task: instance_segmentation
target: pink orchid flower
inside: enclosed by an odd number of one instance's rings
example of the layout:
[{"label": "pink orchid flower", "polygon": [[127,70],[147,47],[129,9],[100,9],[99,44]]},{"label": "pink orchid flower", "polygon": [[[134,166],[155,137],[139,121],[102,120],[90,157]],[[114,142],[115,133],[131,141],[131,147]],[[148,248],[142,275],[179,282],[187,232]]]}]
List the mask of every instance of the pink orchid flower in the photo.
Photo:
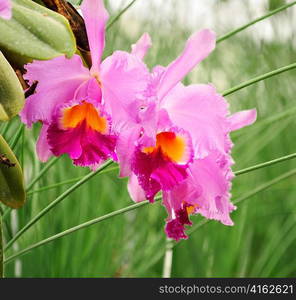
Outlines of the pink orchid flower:
[{"label": "pink orchid flower", "polygon": [[[116,149],[121,169],[121,176],[130,176],[128,187],[129,192],[133,200],[138,202],[147,199],[152,202],[157,192],[162,191],[164,204],[168,211],[169,216],[167,220],[166,231],[168,237],[176,239],[186,238],[184,225],[191,225],[189,214],[199,213],[207,218],[219,220],[226,225],[232,225],[229,213],[235,208],[229,200],[230,196],[229,192],[233,175],[230,167],[233,163],[230,153],[232,145],[229,134],[232,131],[253,123],[256,118],[256,110],[249,110],[229,115],[228,105],[224,98],[218,94],[212,85],[200,84],[194,84],[186,87],[179,82],[193,67],[210,54],[215,46],[215,34],[209,30],[203,30],[190,37],[182,54],[166,68],[158,66],[152,71],[150,83],[145,95],[133,102],[127,100],[112,113],[115,125],[126,129],[119,136]],[[142,40],[142,47],[137,45],[138,50],[135,54],[143,57],[147,48],[149,39],[146,35],[146,45]]]},{"label": "pink orchid flower", "polygon": [[11,9],[12,9],[11,1],[9,0],[0,0],[0,18],[6,19],[10,19],[12,15]]},{"label": "pink orchid flower", "polygon": [[147,70],[140,58],[126,52],[118,51],[101,63],[101,59],[105,42],[105,25],[108,18],[108,14],[104,7],[102,0],[84,0],[81,9],[85,21],[91,54],[92,64],[90,70],[84,66],[81,57],[75,54],[70,60],[64,57],[58,57],[48,61],[36,61],[26,66],[25,78],[31,85],[34,81],[38,81],[36,92],[28,98],[21,114],[22,121],[30,127],[35,122],[41,121],[43,125],[37,144],[37,152],[40,160],[44,162],[52,155],[58,156],[67,153],[76,165],[95,167],[109,157],[116,159],[114,149],[116,142],[116,137],[112,130],[112,120],[109,109],[108,101],[119,101],[126,98],[135,98],[137,94],[146,89],[147,83]]}]

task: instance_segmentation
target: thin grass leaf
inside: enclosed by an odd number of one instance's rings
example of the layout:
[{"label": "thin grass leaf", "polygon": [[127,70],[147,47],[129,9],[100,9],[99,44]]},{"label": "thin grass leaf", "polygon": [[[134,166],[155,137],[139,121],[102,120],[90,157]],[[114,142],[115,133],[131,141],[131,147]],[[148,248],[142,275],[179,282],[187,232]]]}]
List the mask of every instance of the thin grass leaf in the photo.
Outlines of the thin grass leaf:
[{"label": "thin grass leaf", "polygon": [[222,93],[223,96],[227,96],[236,92],[244,88],[254,84],[258,82],[280,74],[287,71],[292,70],[296,68],[296,63],[293,63],[288,65],[272,71],[258,76],[249,80],[246,81],[238,85],[227,90]]},{"label": "thin grass leaf", "polygon": [[41,211],[16,234],[7,244],[4,250],[6,251],[8,249],[12,246],[15,241],[16,241],[30,228],[43,216],[47,213],[54,207],[68,196],[73,192],[79,187],[85,183],[97,174],[99,173],[111,164],[114,163],[110,160],[106,162],[97,170],[88,174],[81,180],[71,187],[61,195],[57,198]]},{"label": "thin grass leaf", "polygon": [[255,24],[272,16],[296,4],[296,1],[292,1],[294,2],[289,3],[278,8],[274,10],[273,10],[266,14],[258,18],[257,18],[250,22],[228,33],[219,38],[216,42],[219,43],[225,40],[242,31]]},{"label": "thin grass leaf", "polygon": [[[23,250],[7,258],[3,263],[7,263],[16,258],[32,250],[45,244],[72,233],[103,221],[108,219],[144,206],[150,203],[147,200],[146,201],[140,202],[118,210],[105,215],[94,219],[73,227],[60,233],[43,240],[35,244],[30,246]],[[296,169],[294,169],[277,177],[272,180],[261,185],[245,195],[234,200],[234,204],[239,203],[255,195],[260,192],[265,190],[281,181],[286,179],[296,174]],[[189,236],[190,235],[203,225],[210,221],[206,219],[194,226],[187,232]],[[6,246],[4,250],[6,251],[12,244],[21,234],[17,234]],[[154,201],[160,201],[162,197],[157,197]],[[173,242],[172,248],[180,243]],[[26,226],[18,233],[23,233]],[[165,248],[160,257],[164,255],[166,249]]]}]

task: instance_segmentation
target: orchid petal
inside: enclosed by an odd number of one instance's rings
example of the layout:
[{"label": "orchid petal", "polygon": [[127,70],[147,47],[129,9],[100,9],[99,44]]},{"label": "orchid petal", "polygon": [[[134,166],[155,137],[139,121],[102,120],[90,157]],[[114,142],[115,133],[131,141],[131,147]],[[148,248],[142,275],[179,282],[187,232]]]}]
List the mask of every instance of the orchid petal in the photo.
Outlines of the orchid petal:
[{"label": "orchid petal", "polygon": [[92,60],[92,64],[91,73],[98,73],[102,55],[104,49],[105,43],[105,25],[107,21],[108,17],[108,13],[105,8],[103,0],[84,0],[81,9],[85,21]]},{"label": "orchid petal", "polygon": [[252,110],[247,110],[238,112],[232,115],[228,118],[230,122],[230,127],[231,131],[234,131],[242,128],[243,127],[253,124],[256,120],[257,116],[257,112],[256,109],[250,109]]},{"label": "orchid petal", "polygon": [[32,63],[25,66],[27,73],[23,76],[31,84],[38,80],[38,83],[35,94],[31,95],[27,100],[21,114],[22,121],[30,127],[35,122],[41,120],[46,123],[50,122],[54,110],[57,105],[73,99],[75,92],[80,85],[89,78],[89,71],[82,64],[81,58],[77,55],[74,55],[70,60],[62,56],[46,61],[35,61]]},{"label": "orchid petal", "polygon": [[222,96],[216,93],[216,91],[214,87],[210,85],[193,85],[186,87],[180,85],[172,90],[172,92],[165,97],[162,104],[162,108],[166,109],[172,122],[177,126],[189,132],[191,136],[196,158],[202,158],[208,155],[213,150],[218,150],[221,152],[225,152],[228,145],[228,141],[226,138],[226,134],[229,130],[229,123],[227,119],[228,109],[227,103]]},{"label": "orchid petal", "polygon": [[148,33],[144,33],[141,37],[136,43],[132,45],[132,50],[131,54],[136,56],[140,59],[142,60],[145,56],[148,50],[152,45],[152,42],[150,37]]},{"label": "orchid petal", "polygon": [[137,57],[126,52],[120,51],[116,51],[115,53],[104,60],[101,66],[101,75],[103,96],[107,109],[111,110],[112,114],[113,123],[115,130],[119,131],[127,124],[136,122],[136,110],[134,118],[132,118],[131,113],[139,99],[143,98],[148,84],[148,80],[150,76],[147,68],[143,62]]},{"label": "orchid petal", "polygon": [[182,80],[185,75],[189,72],[201,61],[205,58],[212,52],[215,47],[215,33],[209,30],[202,30],[192,35],[187,42],[184,50],[182,54],[166,68],[166,70],[159,84],[158,92],[158,96],[159,100],[163,99],[163,98],[178,82]]},{"label": "orchid petal", "polygon": [[133,201],[138,202],[140,202],[146,200],[145,193],[144,191],[139,184],[137,177],[135,174],[132,174],[129,178],[128,187],[128,191]]},{"label": "orchid petal", "polygon": [[120,175],[118,176],[122,177],[129,176],[131,172],[131,164],[133,156],[135,151],[136,143],[140,135],[141,128],[139,125],[135,124],[133,127],[128,130],[124,130],[119,134],[116,147],[116,151],[120,168]]},{"label": "orchid petal", "polygon": [[232,160],[230,156],[225,157],[222,159],[226,159],[226,163],[220,164],[221,157],[217,153],[213,153],[204,159],[196,160],[190,167],[191,176],[188,177],[188,185],[200,187],[201,195],[195,201],[189,200],[187,201],[191,204],[197,204],[196,213],[199,213],[209,219],[214,219],[219,221],[225,225],[234,225],[229,215],[229,213],[235,209],[235,207],[230,201],[230,197],[231,179],[234,177],[230,167]]},{"label": "orchid petal", "polygon": [[47,134],[49,126],[45,124],[43,124],[40,132],[36,147],[37,152],[39,160],[42,162],[46,162],[53,154],[50,149],[50,147],[47,140]]}]

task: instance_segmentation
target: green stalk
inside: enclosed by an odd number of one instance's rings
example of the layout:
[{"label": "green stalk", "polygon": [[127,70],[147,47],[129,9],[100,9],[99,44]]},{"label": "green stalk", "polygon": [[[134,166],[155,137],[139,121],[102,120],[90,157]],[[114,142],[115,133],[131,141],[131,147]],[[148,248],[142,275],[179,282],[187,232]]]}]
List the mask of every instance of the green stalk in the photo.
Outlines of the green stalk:
[{"label": "green stalk", "polygon": [[37,174],[37,175],[28,186],[26,190],[27,192],[39,181],[52,166],[58,161],[60,157],[55,157],[48,163],[47,163],[45,167],[41,170],[39,174]]},{"label": "green stalk", "polygon": [[[240,197],[233,201],[234,204],[240,203],[241,202],[261,192],[278,183],[283,180],[287,179],[292,176],[295,175],[296,175],[296,169],[294,169],[281,175],[259,186],[253,190],[243,196]],[[188,231],[188,235],[192,234],[194,232],[199,228],[210,221],[210,220],[207,220],[207,219],[202,222],[201,223],[194,226],[189,230]],[[175,246],[177,243],[174,245]]]},{"label": "green stalk", "polygon": [[114,24],[116,22],[117,22],[120,17],[137,1],[138,0],[134,0],[132,1],[119,13],[112,19],[106,27],[106,31],[110,29]]},{"label": "green stalk", "polygon": [[[95,224],[105,220],[116,216],[127,212],[146,205],[150,202],[147,199],[146,201],[140,202],[129,206],[99,217],[78,225],[52,236],[37,243],[28,247],[13,255],[7,258],[3,263],[7,263],[16,258],[34,249],[50,242],[59,238],[63,237],[67,235]],[[154,199],[157,201],[161,200],[161,197],[159,197]]]},{"label": "green stalk", "polygon": [[9,144],[11,149],[14,150],[15,146],[16,148],[17,143],[19,140],[23,132],[24,124],[20,124],[20,125],[16,133],[13,138],[10,142]]},{"label": "green stalk", "polygon": [[[65,236],[74,232],[85,228],[105,220],[127,212],[146,205],[149,204],[149,201],[143,201],[118,210],[83,223],[73,227],[43,240],[30,246],[7,258],[3,263],[7,263],[18,257],[23,255],[28,252],[43,245]],[[261,185],[255,189],[243,196],[234,200],[234,205],[253,196],[260,192],[265,190],[275,184],[296,174],[296,169],[292,170],[279,176],[268,182]],[[202,222],[192,227],[191,230],[188,230],[188,235],[192,234],[196,230],[203,225],[209,222],[209,220],[203,220]],[[180,243],[173,242],[172,248],[173,247]],[[165,248],[164,251],[159,257],[160,260],[166,250]],[[156,197],[155,201],[161,200],[161,197]]]},{"label": "green stalk", "polygon": [[[277,177],[270,181],[259,186],[254,190],[253,190],[245,195],[234,200],[234,204],[236,204],[248,199],[257,194],[278,183],[283,180],[287,179],[294,175],[296,175],[296,169],[293,170],[285,173]],[[198,229],[204,225],[210,222],[212,220],[207,219],[203,219],[200,223],[195,225],[187,231],[187,236],[191,235]],[[160,250],[158,253],[153,259],[153,260],[146,265],[145,270],[149,269],[149,268],[155,264],[165,255],[165,251],[163,249],[162,252]],[[178,243],[174,241],[173,240],[172,248],[173,248],[183,242],[182,241],[181,239]]]},{"label": "green stalk", "polygon": [[[57,187],[69,184],[74,183],[82,179],[85,176],[79,176],[81,177],[74,178],[57,183],[46,186],[39,189],[34,190],[27,193],[27,195],[30,195],[36,193],[42,192],[48,190],[53,189]],[[114,166],[116,167],[109,168],[100,172],[100,176],[101,175],[105,173],[108,173],[115,170],[118,170],[119,168],[118,166]]]},{"label": "green stalk", "polygon": [[1,128],[2,129],[1,133],[2,137],[3,135],[4,137],[7,132],[9,128],[10,122],[6,122],[4,126],[3,125],[3,129]]},{"label": "green stalk", "polygon": [[238,33],[259,22],[265,19],[290,7],[296,4],[296,1],[292,1],[294,2],[289,3],[278,8],[272,11],[271,11],[265,15],[255,19],[252,21],[230,32],[224,35],[218,39],[217,40],[216,42],[219,43]]},{"label": "green stalk", "polygon": [[236,176],[256,170],[262,168],[285,161],[292,159],[296,157],[296,153],[293,153],[288,155],[272,160],[259,164],[234,172]]},{"label": "green stalk", "polygon": [[54,207],[79,187],[107,167],[113,163],[111,160],[109,160],[103,164],[99,169],[94,172],[92,172],[87,175],[82,179],[74,185],[72,186],[57,198],[41,211],[29,222],[9,241],[4,249],[5,251],[11,247],[16,240],[17,240],[42,217],[47,213]]},{"label": "green stalk", "polygon": [[165,255],[164,257],[163,270],[162,278],[170,278],[171,276],[172,267],[173,253],[173,240],[169,238],[166,238]]},{"label": "green stalk", "polygon": [[227,90],[222,93],[223,96],[226,96],[231,94],[237,91],[253,84],[279,74],[293,69],[296,68],[296,63],[292,63],[292,64],[285,66],[267,73],[263,74],[251,79],[244,82]]},{"label": "green stalk", "polygon": [[[91,173],[87,175],[81,180],[76,184],[74,185],[46,207],[38,214],[26,225],[6,244],[5,250],[11,247],[12,244],[33,225],[43,216],[47,213],[62,200],[67,197],[70,193],[97,173],[101,171],[113,162],[109,161],[94,173]],[[106,219],[128,211],[137,208],[138,206],[147,205],[150,201],[143,201],[143,202],[135,204],[108,214],[87,222],[72,228],[75,231]],[[295,158],[296,154],[295,153],[267,162],[263,163],[241,170],[234,172],[234,174],[238,176],[243,174],[249,172],[281,162],[290,159]],[[49,241],[51,241],[53,237],[58,238],[65,235],[74,232],[70,229],[63,232],[66,234],[61,233],[55,236],[51,237]]]}]

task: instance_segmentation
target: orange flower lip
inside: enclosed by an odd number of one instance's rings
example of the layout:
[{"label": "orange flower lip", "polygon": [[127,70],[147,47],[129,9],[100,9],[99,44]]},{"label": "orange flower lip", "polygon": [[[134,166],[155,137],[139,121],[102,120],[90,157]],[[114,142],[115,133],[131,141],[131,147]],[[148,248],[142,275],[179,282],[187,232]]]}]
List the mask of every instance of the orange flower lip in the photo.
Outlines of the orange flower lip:
[{"label": "orange flower lip", "polygon": [[101,116],[98,110],[91,104],[84,101],[80,104],[64,109],[63,114],[61,121],[62,127],[66,129],[75,128],[79,125],[84,121],[85,121],[88,127],[94,130],[103,134],[106,134],[108,130],[108,127],[106,118]]},{"label": "orange flower lip", "polygon": [[154,147],[146,147],[142,149],[142,153],[143,152],[147,154],[154,154],[158,152],[159,151],[167,158],[169,158],[172,162],[181,163],[183,162],[186,155],[186,143],[184,137],[177,135],[173,132],[162,132],[157,134],[156,139],[156,146]]}]

